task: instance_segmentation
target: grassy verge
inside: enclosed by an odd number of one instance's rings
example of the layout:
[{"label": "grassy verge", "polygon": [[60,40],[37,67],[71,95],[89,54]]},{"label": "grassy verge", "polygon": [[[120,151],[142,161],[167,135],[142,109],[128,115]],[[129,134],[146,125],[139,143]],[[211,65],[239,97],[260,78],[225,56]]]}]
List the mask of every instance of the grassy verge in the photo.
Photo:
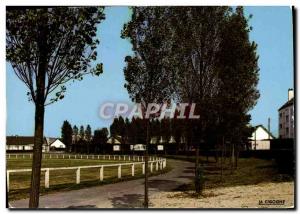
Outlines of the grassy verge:
[{"label": "grassy verge", "polygon": [[[240,158],[238,161],[238,168],[233,170],[231,168],[229,159],[226,160],[223,167],[223,176],[221,176],[221,165],[220,161],[215,163],[215,159],[211,156],[207,161],[206,157],[200,157],[200,158],[204,172],[205,188],[209,189],[221,187],[226,187],[246,185],[256,185],[261,183],[294,181],[293,177],[287,174],[283,174],[279,172],[274,160],[267,160],[255,158]],[[194,162],[195,157],[191,156],[165,156],[169,159],[176,159]],[[187,184],[181,186],[178,190],[187,191],[194,190],[193,177],[191,177],[191,182]],[[195,169],[189,169],[193,171]]]}]

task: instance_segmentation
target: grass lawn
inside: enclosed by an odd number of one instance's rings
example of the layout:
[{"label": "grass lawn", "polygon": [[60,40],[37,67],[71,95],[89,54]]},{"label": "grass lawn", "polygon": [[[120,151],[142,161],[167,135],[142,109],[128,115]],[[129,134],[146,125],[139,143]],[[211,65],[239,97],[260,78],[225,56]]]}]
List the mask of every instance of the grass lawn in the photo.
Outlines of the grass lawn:
[{"label": "grass lawn", "polygon": [[[80,184],[76,184],[76,170],[73,169],[69,170],[60,170],[50,171],[50,189],[44,189],[44,180],[45,182],[44,172],[42,172],[41,181],[41,193],[44,194],[49,192],[67,190],[77,189],[85,187],[104,184],[142,177],[142,164],[135,165],[135,176],[131,177],[131,165],[127,166],[122,166],[122,179],[117,179],[117,167],[104,167],[104,179],[101,183],[99,179],[99,168],[80,169]],[[42,160],[42,168],[71,167],[77,166],[100,165],[123,163],[129,163],[132,161],[114,160],[72,159],[49,159],[47,158]],[[10,173],[10,191],[8,195],[9,200],[15,200],[28,197],[30,185],[30,180],[31,172],[21,172],[16,173]],[[31,159],[27,158],[21,159],[7,159],[7,169],[31,169]],[[167,167],[162,171],[155,171],[155,165],[153,165],[153,174],[157,174],[171,170]]]},{"label": "grass lawn", "polygon": [[[214,157],[209,157],[208,162],[206,157],[200,157],[200,161],[203,165],[202,166],[204,171],[205,189],[211,189],[221,187],[228,187],[246,185],[254,185],[262,183],[267,183],[271,182],[273,183],[280,182],[293,181],[294,179],[291,175],[279,173],[278,169],[274,160],[270,159],[248,158],[239,158],[238,163],[238,168],[234,170],[231,170],[229,158],[225,161],[223,169],[223,175],[221,180],[221,160],[216,164]],[[180,159],[188,161],[194,162],[195,158],[192,156],[167,156],[167,158]],[[191,183],[181,186],[178,190],[194,190],[193,178],[191,178]]]}]

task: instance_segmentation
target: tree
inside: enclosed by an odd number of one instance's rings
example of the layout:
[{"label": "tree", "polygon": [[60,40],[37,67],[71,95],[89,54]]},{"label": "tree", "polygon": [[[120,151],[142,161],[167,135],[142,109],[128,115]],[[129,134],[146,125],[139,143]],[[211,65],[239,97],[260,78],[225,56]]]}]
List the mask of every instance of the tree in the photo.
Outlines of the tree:
[{"label": "tree", "polygon": [[77,144],[78,140],[79,130],[77,126],[75,124],[73,127],[73,138],[74,136],[73,141],[73,149],[76,154],[77,152]]},{"label": "tree", "polygon": [[66,119],[63,123],[61,130],[61,137],[63,142],[66,146],[66,150],[69,151],[70,151],[72,142],[72,138],[73,130],[71,125]]},{"label": "tree", "polygon": [[171,9],[172,17],[167,21],[171,27],[171,33],[167,35],[166,39],[171,40],[172,48],[171,54],[165,56],[168,60],[169,64],[173,74],[174,80],[171,82],[174,83],[174,89],[176,93],[177,100],[187,103],[196,103],[196,113],[200,115],[200,119],[187,121],[188,130],[191,130],[190,135],[190,140],[196,149],[195,174],[195,191],[200,194],[200,186],[197,178],[199,167],[199,154],[200,144],[204,138],[204,133],[211,116],[210,111],[216,100],[215,98],[218,90],[218,79],[216,67],[216,59],[220,49],[220,42],[222,38],[222,27],[228,15],[229,7],[175,7]]},{"label": "tree", "polygon": [[66,90],[65,84],[69,81],[74,80],[82,80],[83,76],[88,74],[99,75],[102,73],[102,64],[97,64],[94,68],[92,63],[96,60],[97,56],[96,48],[100,41],[96,37],[97,26],[104,18],[103,7],[43,7],[39,8],[13,7],[8,7],[6,14],[6,57],[18,78],[26,85],[29,91],[27,94],[30,101],[34,102],[35,106],[34,148],[33,155],[29,208],[37,208],[39,204],[41,165],[45,106],[62,99]]},{"label": "tree", "polygon": [[74,139],[75,143],[76,143],[78,139],[76,138],[78,138],[79,130],[77,126],[75,124],[73,127],[73,131]]},{"label": "tree", "polygon": [[87,152],[89,155],[90,151],[90,145],[92,138],[92,131],[90,125],[87,125],[87,126],[85,130],[85,139],[87,142]]},{"label": "tree", "polygon": [[[168,100],[170,94],[169,91],[169,72],[165,72],[167,68],[163,65],[163,57],[167,52],[167,47],[168,43],[163,38],[166,30],[161,18],[166,12],[167,7],[133,7],[133,12],[131,21],[124,26],[121,37],[129,39],[132,45],[134,54],[125,58],[126,66],[124,70],[125,78],[126,82],[125,86],[131,98],[134,102],[142,104],[143,109],[146,109],[149,103],[161,103]],[[145,166],[145,188],[144,207],[148,208],[148,153],[150,137],[149,128],[149,119],[144,119],[144,125],[147,134],[146,137]]]},{"label": "tree", "polygon": [[85,140],[85,130],[83,125],[80,126],[79,135],[81,140]]},{"label": "tree", "polygon": [[[249,133],[249,129],[248,125],[251,118],[248,113],[255,105],[259,96],[259,92],[257,89],[259,68],[258,67],[257,44],[254,42],[250,42],[249,35],[251,28],[248,24],[248,19],[244,16],[243,7],[237,7],[235,11],[228,18],[222,29],[222,34],[223,36],[220,45],[220,51],[218,55],[218,75],[220,79],[218,95],[219,99],[218,111],[220,124],[220,128],[224,130],[224,134],[228,139],[232,139],[232,157],[234,157],[234,152],[237,166],[238,145]],[[232,167],[234,161],[231,161]]]},{"label": "tree", "polygon": [[90,124],[89,126],[88,124],[85,130],[85,137],[88,142],[91,141],[92,137],[92,133],[91,135],[92,132]]},{"label": "tree", "polygon": [[96,129],[94,132],[93,141],[96,146],[99,150],[100,151],[101,149],[103,153],[104,151],[106,141],[107,143],[108,137],[108,132],[107,128],[103,128],[101,129]]}]

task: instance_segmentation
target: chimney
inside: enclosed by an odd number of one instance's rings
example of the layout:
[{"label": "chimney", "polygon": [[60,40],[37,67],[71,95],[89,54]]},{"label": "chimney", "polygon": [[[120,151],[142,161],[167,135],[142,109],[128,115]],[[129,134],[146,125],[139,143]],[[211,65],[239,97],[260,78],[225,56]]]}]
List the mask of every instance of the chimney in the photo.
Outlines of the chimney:
[{"label": "chimney", "polygon": [[291,89],[288,89],[288,101],[292,99],[294,97],[294,93],[293,89],[289,88]]}]

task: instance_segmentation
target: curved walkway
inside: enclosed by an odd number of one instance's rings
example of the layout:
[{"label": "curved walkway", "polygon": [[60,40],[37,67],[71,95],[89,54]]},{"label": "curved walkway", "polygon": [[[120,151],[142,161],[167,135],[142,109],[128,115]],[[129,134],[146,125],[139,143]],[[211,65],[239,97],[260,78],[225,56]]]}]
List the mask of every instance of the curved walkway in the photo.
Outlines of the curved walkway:
[{"label": "curved walkway", "polygon": [[[91,187],[78,190],[74,190],[65,192],[61,192],[45,195],[40,197],[40,208],[118,208],[143,208],[144,186],[144,179],[139,179],[100,186]],[[194,165],[193,163],[177,160],[167,160],[167,165],[170,165],[174,168],[169,172],[161,175],[155,176],[149,178],[149,194],[151,199],[151,195],[162,192],[170,192],[182,185],[191,181],[193,177]],[[10,205],[15,208],[24,208],[28,207],[28,199],[23,199],[21,200],[11,202]],[[150,208],[151,206],[151,200],[150,201]]]}]

